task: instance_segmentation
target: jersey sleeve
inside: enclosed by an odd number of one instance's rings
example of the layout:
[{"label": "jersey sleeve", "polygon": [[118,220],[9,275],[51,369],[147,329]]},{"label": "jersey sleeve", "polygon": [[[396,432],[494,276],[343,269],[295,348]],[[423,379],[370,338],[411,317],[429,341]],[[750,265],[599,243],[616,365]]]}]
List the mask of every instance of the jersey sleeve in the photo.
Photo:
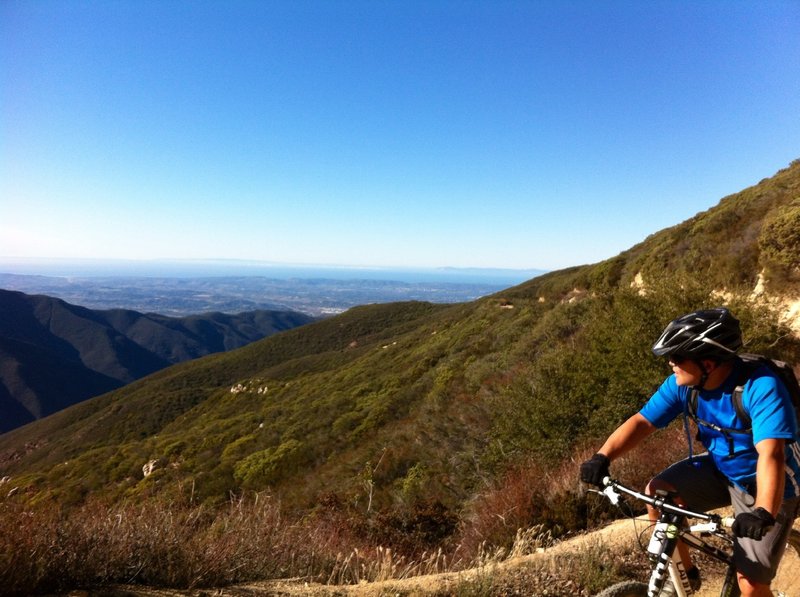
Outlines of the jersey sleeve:
[{"label": "jersey sleeve", "polygon": [[650,423],[659,428],[664,428],[679,415],[683,412],[684,405],[679,388],[676,382],[675,375],[671,375],[662,384],[640,411],[640,414],[646,418]]},{"label": "jersey sleeve", "polygon": [[743,405],[749,414],[752,421],[753,437],[754,445],[764,439],[782,439],[793,440],[797,439],[797,424],[795,410],[788,392],[780,380],[774,376],[767,373],[762,375],[757,374],[745,384],[743,395]]}]

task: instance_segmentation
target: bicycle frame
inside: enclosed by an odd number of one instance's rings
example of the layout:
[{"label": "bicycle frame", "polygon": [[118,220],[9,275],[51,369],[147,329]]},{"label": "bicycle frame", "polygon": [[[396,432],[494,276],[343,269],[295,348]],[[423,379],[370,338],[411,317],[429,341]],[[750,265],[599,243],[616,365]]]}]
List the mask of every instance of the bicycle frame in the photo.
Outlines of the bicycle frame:
[{"label": "bicycle frame", "polygon": [[[722,527],[731,526],[733,519],[712,514],[693,512],[674,503],[670,494],[665,492],[658,492],[654,497],[630,489],[608,477],[602,481],[606,488],[601,492],[614,505],[618,504],[622,492],[651,506],[660,512],[647,550],[654,562],[648,585],[648,597],[658,597],[669,578],[672,582],[675,597],[688,597],[694,594],[681,559],[673,557],[680,539],[690,547],[703,552],[727,565],[727,571],[721,595],[725,597],[730,595],[737,582],[733,554],[702,540],[695,533],[711,534],[730,542],[730,537],[722,531]],[[704,522],[686,527],[687,518],[697,519]]]}]

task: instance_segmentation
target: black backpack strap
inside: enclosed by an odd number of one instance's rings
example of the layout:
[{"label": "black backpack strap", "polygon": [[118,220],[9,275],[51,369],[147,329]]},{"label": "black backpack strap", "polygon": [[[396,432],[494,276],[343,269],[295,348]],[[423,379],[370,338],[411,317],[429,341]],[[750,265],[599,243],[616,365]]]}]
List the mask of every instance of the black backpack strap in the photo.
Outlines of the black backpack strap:
[{"label": "black backpack strap", "polygon": [[[729,450],[729,457],[733,457],[735,453],[734,434],[752,434],[751,418],[746,414],[742,401],[743,385],[737,385],[732,395],[733,405],[738,418],[745,423],[746,428],[742,429],[723,427],[700,418],[697,414],[697,410],[699,390],[696,386],[692,388],[687,398],[686,411],[685,415],[687,415],[694,421],[699,433],[701,426],[709,428],[720,433],[725,437]],[[687,429],[687,439],[688,437],[688,427]]]},{"label": "black backpack strap", "polygon": [[752,420],[743,405],[743,400],[744,384],[741,385],[737,385],[733,391],[731,398],[736,415],[739,420],[743,422],[749,432],[752,432]]},{"label": "black backpack strap", "polygon": [[739,357],[739,371],[735,387],[731,396],[734,409],[738,419],[744,423],[748,430],[752,430],[752,420],[743,403],[743,398],[744,386],[754,373],[766,360],[759,356],[755,355],[747,355],[746,359]]},{"label": "black backpack strap", "polygon": [[[690,431],[689,418],[695,421],[696,426],[697,424],[696,414],[697,406],[697,387],[690,388],[691,389],[684,406],[683,418],[684,428],[686,436],[689,453],[689,462],[693,462],[694,455],[693,452],[693,438]],[[698,426],[697,438],[699,441],[699,428]]]}]

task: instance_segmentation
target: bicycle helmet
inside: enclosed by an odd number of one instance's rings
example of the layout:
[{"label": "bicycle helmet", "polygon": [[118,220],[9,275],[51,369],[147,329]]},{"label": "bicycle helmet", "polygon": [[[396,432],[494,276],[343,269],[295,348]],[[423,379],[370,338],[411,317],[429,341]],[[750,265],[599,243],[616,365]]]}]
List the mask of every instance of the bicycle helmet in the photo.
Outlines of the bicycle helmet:
[{"label": "bicycle helmet", "polygon": [[706,309],[684,315],[674,320],[668,325],[652,348],[653,352],[656,356],[678,357],[699,361],[705,359],[724,361],[733,358],[742,345],[742,339],[739,321],[725,308]]}]

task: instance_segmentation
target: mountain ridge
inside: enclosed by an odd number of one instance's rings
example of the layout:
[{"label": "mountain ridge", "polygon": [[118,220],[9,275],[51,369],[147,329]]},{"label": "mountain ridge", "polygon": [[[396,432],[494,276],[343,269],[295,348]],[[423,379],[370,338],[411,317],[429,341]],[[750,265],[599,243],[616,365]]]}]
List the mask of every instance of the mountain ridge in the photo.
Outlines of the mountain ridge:
[{"label": "mountain ridge", "polygon": [[800,297],[800,240],[797,232],[800,221],[800,160],[794,160],[789,166],[743,191],[726,196],[716,205],[684,221],[651,234],[647,238],[616,256],[595,264],[578,266],[547,273],[517,286],[514,294],[533,292],[544,298],[563,297],[574,289],[595,290],[616,286],[636,286],[678,274],[701,275],[708,286],[719,291],[734,290],[751,290],[765,280],[770,294]]},{"label": "mountain ridge", "polygon": [[52,297],[0,290],[0,350],[3,365],[0,369],[0,401],[3,405],[0,433],[80,401],[112,390],[176,363],[239,347],[278,331],[313,321],[311,317],[297,313],[257,311],[234,315],[215,313],[177,318],[119,309],[100,311],[80,307]]}]

